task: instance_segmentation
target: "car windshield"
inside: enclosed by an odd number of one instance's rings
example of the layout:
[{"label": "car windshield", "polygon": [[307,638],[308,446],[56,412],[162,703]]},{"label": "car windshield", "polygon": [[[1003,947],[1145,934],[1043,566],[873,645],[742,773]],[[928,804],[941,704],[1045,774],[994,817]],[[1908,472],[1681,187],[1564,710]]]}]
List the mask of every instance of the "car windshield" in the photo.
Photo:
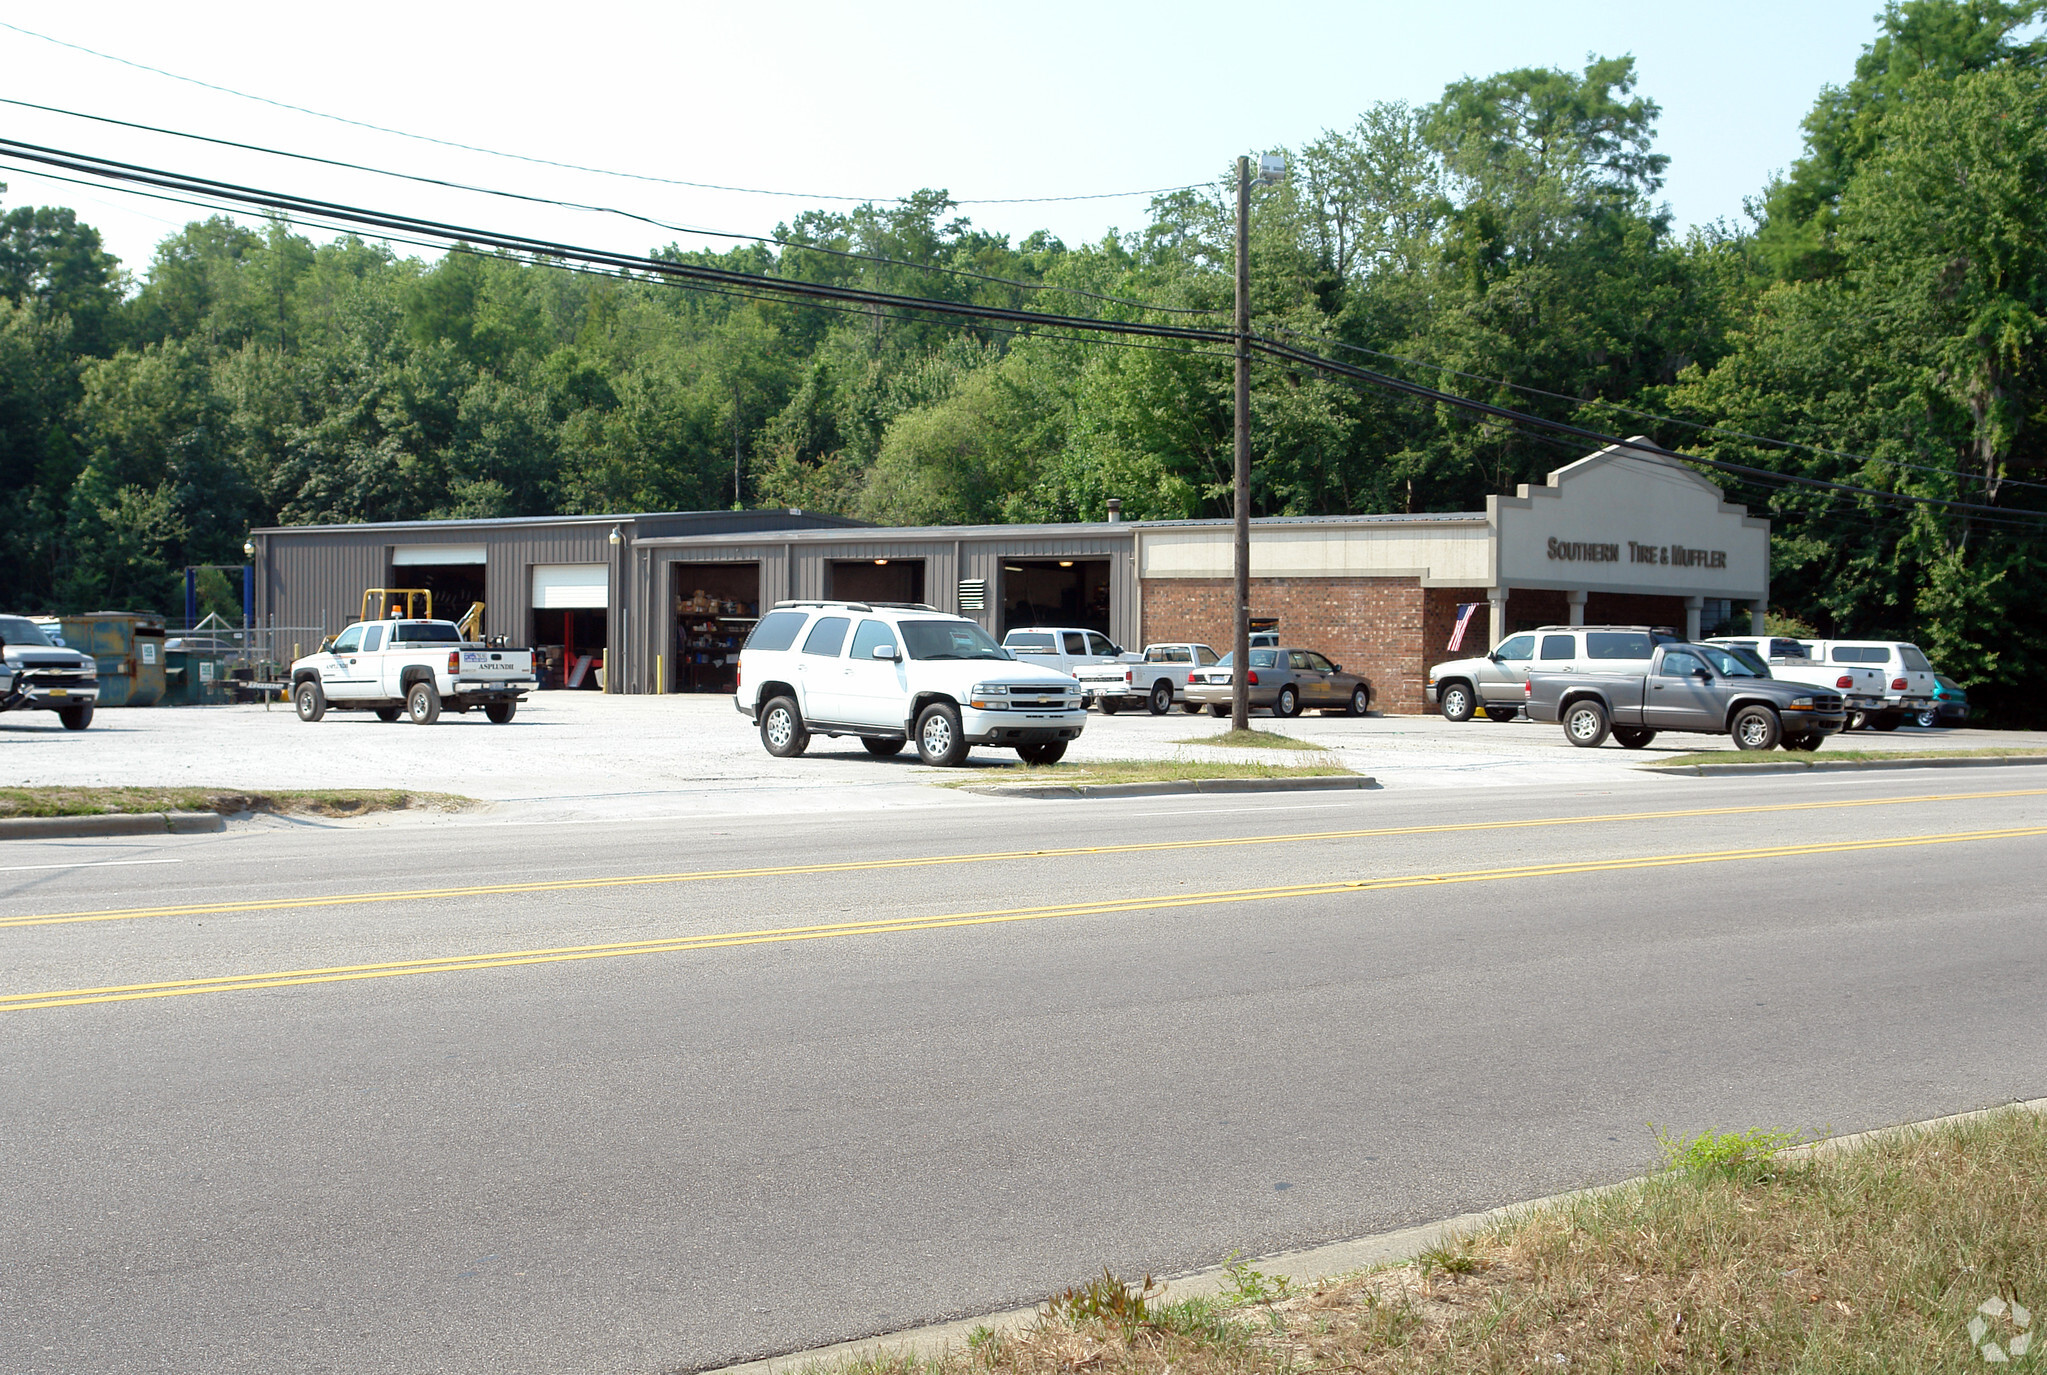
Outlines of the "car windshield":
[{"label": "car windshield", "polygon": [[1752,651],[1724,646],[1698,644],[1690,646],[1691,651],[1707,661],[1710,666],[1721,675],[1732,678],[1767,678],[1771,676],[1769,669]]},{"label": "car windshield", "polygon": [[917,660],[1008,660],[1011,656],[976,623],[964,620],[903,620],[899,625],[904,648],[909,658]]},{"label": "car windshield", "polygon": [[[1253,649],[1250,653],[1250,664],[1253,669],[1274,667],[1277,655],[1277,649]],[[1224,654],[1215,662],[1214,667],[1221,668],[1228,668],[1232,666],[1233,654]]]},{"label": "car windshield", "polygon": [[8,644],[53,647],[40,628],[27,619],[13,616],[0,616],[0,639],[4,639]]}]

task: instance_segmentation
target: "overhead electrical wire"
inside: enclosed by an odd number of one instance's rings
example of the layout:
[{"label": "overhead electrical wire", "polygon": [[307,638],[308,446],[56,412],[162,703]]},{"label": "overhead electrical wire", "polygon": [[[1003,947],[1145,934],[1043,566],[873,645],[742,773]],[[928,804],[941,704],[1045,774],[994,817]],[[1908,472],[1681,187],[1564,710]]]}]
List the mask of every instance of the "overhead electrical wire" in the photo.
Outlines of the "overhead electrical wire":
[{"label": "overhead electrical wire", "polygon": [[[305,215],[441,240],[480,245],[545,260],[570,260],[613,269],[781,296],[1003,322],[1031,328],[1062,328],[1089,334],[1131,334],[1178,341],[1235,346],[1234,332],[1152,321],[1114,321],[918,297],[751,274],[575,246],[322,201],[0,138],[0,151],[40,166],[54,166],[102,179],[190,192],[291,215]],[[1245,339],[1246,348],[1264,356],[1486,416],[1519,427],[1532,427],[1618,450],[1632,460],[1686,463],[1749,478],[1861,496],[1882,502],[1993,516],[2002,520],[2035,516],[2047,521],[2047,513],[1885,491],[1681,453],[1646,439],[1628,440],[1585,427],[1499,406],[1330,358],[1262,336]]]},{"label": "overhead electrical wire", "polygon": [[1228,313],[1220,310],[1171,306],[1111,296],[1053,283],[1031,282],[963,269],[926,264],[777,237],[678,224],[625,209],[482,186],[141,123],[0,96],[2,104],[144,132],[454,190],[558,208],[616,216],[673,232],[768,244],[820,254],[993,283],[1024,290],[1062,294],[1159,313],[1214,316]]},{"label": "overhead electrical wire", "polygon": [[1932,474],[1956,477],[1988,486],[2010,485],[2047,491],[2047,484],[2009,477],[1994,478],[1961,470],[1881,458],[1748,433],[1633,408],[1602,398],[1579,398],[1523,383],[1461,371],[1443,364],[1416,359],[1324,337],[1314,342],[1487,384],[1507,387],[1521,392],[1563,401],[1582,407],[1597,405],[1634,417],[1687,428],[1699,432],[1852,461]]},{"label": "overhead electrical wire", "polygon": [[[221,94],[349,126],[447,148],[575,172],[704,190],[795,199],[861,203],[889,203],[906,199],[899,196],[857,196],[811,192],[797,192],[709,183],[603,168],[509,152],[416,133],[301,106],[195,78],[71,42],[0,20],[0,28],[60,47]],[[1037,204],[1137,198],[1196,188],[1197,183],[1129,191],[1055,196],[949,198],[956,205]]]}]

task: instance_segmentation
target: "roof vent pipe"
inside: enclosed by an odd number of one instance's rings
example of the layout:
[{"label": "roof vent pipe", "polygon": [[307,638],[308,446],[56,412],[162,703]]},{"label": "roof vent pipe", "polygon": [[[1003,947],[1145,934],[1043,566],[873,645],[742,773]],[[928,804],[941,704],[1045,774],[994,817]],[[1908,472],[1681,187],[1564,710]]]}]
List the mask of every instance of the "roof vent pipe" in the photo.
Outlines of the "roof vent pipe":
[{"label": "roof vent pipe", "polygon": [[1122,513],[1122,499],[1112,497],[1107,499],[1107,523],[1121,523]]}]

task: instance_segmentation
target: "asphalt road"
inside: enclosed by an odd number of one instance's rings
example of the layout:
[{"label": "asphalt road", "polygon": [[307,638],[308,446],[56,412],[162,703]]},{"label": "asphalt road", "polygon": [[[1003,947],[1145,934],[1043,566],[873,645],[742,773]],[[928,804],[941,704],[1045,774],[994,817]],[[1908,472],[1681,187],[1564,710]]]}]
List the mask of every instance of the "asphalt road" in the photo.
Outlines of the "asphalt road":
[{"label": "asphalt road", "polygon": [[1644,782],[1609,794],[1507,788],[1400,795],[967,803],[914,813],[565,825],[451,825],[9,845],[0,854],[0,1371],[636,1372],[693,1369],[1030,1301],[1102,1268],[1162,1273],[1431,1219],[1635,1173],[1653,1158],[1652,1131],[1775,1125],[1848,1131],[2047,1093],[2047,963],[2037,879],[2047,852],[2047,768]]}]

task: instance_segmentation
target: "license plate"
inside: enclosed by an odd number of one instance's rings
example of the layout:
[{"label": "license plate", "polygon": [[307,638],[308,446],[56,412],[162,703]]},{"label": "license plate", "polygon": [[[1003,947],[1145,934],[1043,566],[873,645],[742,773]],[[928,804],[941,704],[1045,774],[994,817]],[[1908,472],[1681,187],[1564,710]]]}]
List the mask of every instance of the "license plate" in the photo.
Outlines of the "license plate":
[{"label": "license plate", "polygon": [[68,689],[50,689],[48,695],[53,697],[58,696],[68,696]]}]

